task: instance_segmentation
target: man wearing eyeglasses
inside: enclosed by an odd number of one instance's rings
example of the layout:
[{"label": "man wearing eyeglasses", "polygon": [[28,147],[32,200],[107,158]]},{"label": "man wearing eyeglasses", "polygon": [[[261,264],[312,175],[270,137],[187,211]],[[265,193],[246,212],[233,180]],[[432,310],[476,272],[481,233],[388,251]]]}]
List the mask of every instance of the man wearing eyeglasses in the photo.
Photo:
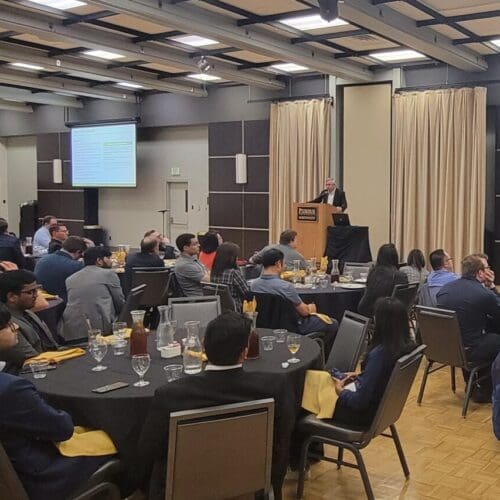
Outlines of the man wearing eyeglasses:
[{"label": "man wearing eyeglasses", "polygon": [[[462,263],[462,277],[443,286],[437,295],[438,306],[447,309],[456,311],[463,342],[468,360],[475,364],[492,363],[500,351],[500,298],[496,292],[494,282],[495,276],[488,263],[488,257],[484,254],[475,254],[465,257]],[[490,377],[486,376],[486,380],[475,386],[472,398],[475,402],[482,403],[491,401],[492,386]],[[491,367],[480,371],[479,376],[489,375]]]},{"label": "man wearing eyeglasses", "polygon": [[49,226],[49,231],[51,238],[48,248],[48,253],[50,254],[62,249],[64,241],[68,239],[69,235],[69,231],[65,225],[57,224]]},{"label": "man wearing eyeglasses", "polygon": [[15,346],[0,353],[0,360],[5,361],[7,365],[5,371],[15,373],[21,368],[25,360],[47,350],[56,350],[58,346],[46,324],[29,310],[35,305],[39,287],[34,274],[25,270],[6,271],[0,275],[0,301],[6,305],[19,329],[18,342]]}]

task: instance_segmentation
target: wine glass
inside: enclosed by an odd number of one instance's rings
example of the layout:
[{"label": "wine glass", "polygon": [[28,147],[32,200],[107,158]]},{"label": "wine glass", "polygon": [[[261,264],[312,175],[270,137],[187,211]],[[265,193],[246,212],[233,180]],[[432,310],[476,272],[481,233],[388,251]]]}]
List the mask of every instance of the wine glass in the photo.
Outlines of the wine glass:
[{"label": "wine glass", "polygon": [[105,370],[108,368],[105,366],[100,364],[104,358],[107,352],[108,348],[108,344],[101,339],[96,339],[89,344],[89,349],[90,353],[95,360],[98,364],[92,368],[92,371],[100,372]]},{"label": "wine glass", "polygon": [[145,374],[148,370],[150,366],[151,359],[149,354],[140,354],[132,356],[132,367],[135,372],[139,375],[139,381],[133,384],[136,387],[144,387],[150,384],[150,382],[143,379]]},{"label": "wine glass", "polygon": [[292,355],[293,357],[287,360],[289,364],[290,363],[296,363],[300,362],[300,359],[295,357],[295,355],[298,351],[300,349],[301,341],[301,335],[295,334],[290,334],[287,338],[287,345],[288,349]]}]

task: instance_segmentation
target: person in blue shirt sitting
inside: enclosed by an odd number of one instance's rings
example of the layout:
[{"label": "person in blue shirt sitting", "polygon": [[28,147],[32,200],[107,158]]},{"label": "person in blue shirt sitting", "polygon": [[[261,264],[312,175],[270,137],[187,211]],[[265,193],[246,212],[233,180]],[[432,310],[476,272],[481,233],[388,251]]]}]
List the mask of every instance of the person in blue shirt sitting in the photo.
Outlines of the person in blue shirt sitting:
[{"label": "person in blue shirt sitting", "polygon": [[375,306],[375,327],[372,339],[365,358],[361,365],[361,374],[347,373],[342,380],[334,378],[335,389],[339,397],[337,401],[333,417],[335,423],[368,428],[371,424],[391,375],[396,362],[400,357],[412,351],[415,345],[410,334],[407,310],[403,303],[397,299],[388,297],[379,299]]}]

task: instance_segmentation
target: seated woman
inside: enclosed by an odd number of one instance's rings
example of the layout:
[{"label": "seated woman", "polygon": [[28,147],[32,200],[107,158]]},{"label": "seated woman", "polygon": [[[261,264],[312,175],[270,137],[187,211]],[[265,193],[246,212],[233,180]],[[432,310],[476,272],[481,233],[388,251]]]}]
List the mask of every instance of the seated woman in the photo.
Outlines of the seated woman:
[{"label": "seated woman", "polygon": [[209,270],[211,270],[213,265],[217,249],[222,242],[222,238],[218,233],[212,232],[208,232],[203,235],[199,236],[200,249],[199,260]]},{"label": "seated woman", "polygon": [[406,275],[410,283],[417,283],[421,284],[425,282],[429,273],[429,272],[425,267],[426,264],[424,254],[418,249],[414,249],[409,252],[407,259],[407,265],[400,268],[399,270]]},{"label": "seated woman", "polygon": [[[375,309],[375,330],[365,358],[361,365],[361,373],[358,375],[350,373],[342,380],[334,379],[335,389],[339,397],[337,401],[333,417],[335,423],[368,428],[371,424],[383,395],[395,364],[400,357],[412,351],[415,346],[410,334],[407,310],[403,303],[396,299],[387,297],[378,300]],[[352,383],[355,387],[348,387]]]},{"label": "seated woman", "polygon": [[380,297],[391,297],[395,284],[407,284],[408,280],[407,276],[398,270],[399,259],[397,250],[393,244],[385,244],[380,247],[378,252],[376,264],[370,271],[367,278],[366,288],[363,296],[358,306],[358,312],[367,317],[373,317],[375,303]]},{"label": "seated woman", "polygon": [[236,311],[241,312],[243,300],[251,293],[250,289],[241,272],[237,265],[237,259],[240,249],[235,243],[223,243],[218,247],[211,272],[210,280],[214,283],[226,284],[229,288],[229,291],[235,302]]}]

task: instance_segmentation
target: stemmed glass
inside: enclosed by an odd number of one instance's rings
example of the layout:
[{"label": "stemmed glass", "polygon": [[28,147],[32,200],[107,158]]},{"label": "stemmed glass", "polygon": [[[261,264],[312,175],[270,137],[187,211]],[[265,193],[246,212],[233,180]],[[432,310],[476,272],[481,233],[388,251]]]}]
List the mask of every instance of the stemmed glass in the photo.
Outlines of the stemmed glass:
[{"label": "stemmed glass", "polygon": [[139,375],[139,381],[133,384],[136,387],[144,387],[150,384],[150,382],[144,380],[144,375],[148,370],[150,366],[151,359],[149,354],[140,354],[132,356],[132,367],[136,374]]},{"label": "stemmed glass", "polygon": [[106,354],[108,349],[108,344],[101,339],[97,338],[89,343],[89,349],[90,353],[97,363],[97,366],[93,367],[92,370],[98,372],[106,370],[108,368],[105,366],[100,364],[104,358]]},{"label": "stemmed glass", "polygon": [[295,355],[298,351],[300,349],[301,341],[301,335],[295,334],[290,334],[287,338],[287,345],[288,349],[292,355],[293,357],[287,360],[289,364],[290,363],[296,363],[300,362],[300,359],[295,357]]}]

